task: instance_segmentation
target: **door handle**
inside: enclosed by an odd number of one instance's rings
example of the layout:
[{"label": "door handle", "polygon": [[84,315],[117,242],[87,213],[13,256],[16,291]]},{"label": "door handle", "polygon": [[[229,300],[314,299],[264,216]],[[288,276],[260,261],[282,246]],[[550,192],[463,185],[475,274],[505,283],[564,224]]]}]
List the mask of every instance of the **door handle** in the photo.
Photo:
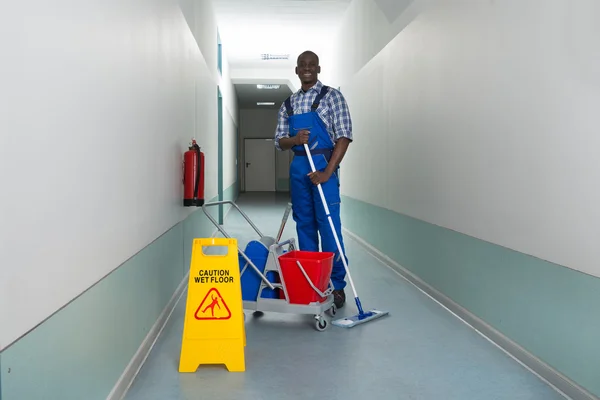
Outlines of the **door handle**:
[{"label": "door handle", "polygon": [[246,163],[246,168],[248,168],[251,163],[247,162]]}]

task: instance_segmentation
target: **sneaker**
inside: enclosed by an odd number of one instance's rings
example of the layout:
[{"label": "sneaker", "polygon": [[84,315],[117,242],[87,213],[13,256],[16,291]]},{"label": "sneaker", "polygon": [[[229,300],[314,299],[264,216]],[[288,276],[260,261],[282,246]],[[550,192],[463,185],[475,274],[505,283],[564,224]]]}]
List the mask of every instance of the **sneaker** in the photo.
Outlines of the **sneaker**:
[{"label": "sneaker", "polygon": [[345,302],[345,294],[344,289],[339,289],[341,290],[334,290],[333,292],[334,298],[334,302],[335,306],[339,309],[339,308],[344,307],[343,306]]}]

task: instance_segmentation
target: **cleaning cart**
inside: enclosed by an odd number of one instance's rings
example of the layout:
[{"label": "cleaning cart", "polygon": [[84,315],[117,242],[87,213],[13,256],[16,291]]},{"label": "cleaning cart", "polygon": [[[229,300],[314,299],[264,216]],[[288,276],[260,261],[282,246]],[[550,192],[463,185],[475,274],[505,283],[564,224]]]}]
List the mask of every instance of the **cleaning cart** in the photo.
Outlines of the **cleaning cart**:
[{"label": "cleaning cart", "polygon": [[314,315],[315,327],[318,331],[325,331],[330,325],[331,319],[337,312],[333,297],[333,285],[330,278],[335,254],[330,252],[312,252],[296,250],[295,239],[291,238],[281,242],[283,231],[291,209],[291,203],[287,205],[277,237],[265,236],[243,211],[233,201],[218,201],[203,204],[202,209],[207,217],[226,238],[232,237],[214,219],[209,213],[207,209],[214,206],[229,204],[242,215],[258,235],[258,239],[249,241],[244,251],[238,248],[238,254],[242,291],[243,309],[258,312],[271,312]]}]

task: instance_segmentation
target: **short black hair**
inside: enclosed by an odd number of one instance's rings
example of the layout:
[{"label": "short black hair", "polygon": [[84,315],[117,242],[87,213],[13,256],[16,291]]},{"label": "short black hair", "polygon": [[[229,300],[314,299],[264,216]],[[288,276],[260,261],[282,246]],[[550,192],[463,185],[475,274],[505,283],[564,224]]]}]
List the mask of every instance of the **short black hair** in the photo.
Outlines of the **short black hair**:
[{"label": "short black hair", "polygon": [[297,65],[299,62],[300,58],[304,55],[305,55],[309,54],[314,56],[315,57],[317,61],[317,65],[319,65],[319,58],[317,54],[312,51],[308,50],[303,52],[298,56],[297,61]]}]

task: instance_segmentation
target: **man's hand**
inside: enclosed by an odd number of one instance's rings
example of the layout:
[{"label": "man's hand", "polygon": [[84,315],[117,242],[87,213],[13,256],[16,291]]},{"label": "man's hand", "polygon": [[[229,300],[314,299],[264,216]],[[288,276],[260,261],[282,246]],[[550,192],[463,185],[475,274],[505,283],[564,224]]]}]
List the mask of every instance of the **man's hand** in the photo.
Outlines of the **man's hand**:
[{"label": "man's hand", "polygon": [[282,150],[288,150],[296,146],[303,146],[305,143],[308,144],[310,134],[308,130],[301,130],[295,136],[291,137],[283,137],[279,139],[279,144]]},{"label": "man's hand", "polygon": [[344,156],[351,141],[346,138],[340,138],[335,145],[331,159],[329,161],[327,166],[323,172],[316,171],[315,173],[311,173],[307,174],[310,178],[312,183],[316,185],[325,183],[329,180],[331,176],[336,170]]},{"label": "man's hand", "polygon": [[328,181],[332,174],[325,171],[324,172],[316,171],[317,172],[312,172],[308,174],[309,177],[311,181],[314,185],[323,184]]},{"label": "man's hand", "polygon": [[309,136],[310,134],[308,130],[300,130],[294,138],[295,142],[294,142],[296,146],[301,146],[305,144],[308,144],[309,140]]}]

